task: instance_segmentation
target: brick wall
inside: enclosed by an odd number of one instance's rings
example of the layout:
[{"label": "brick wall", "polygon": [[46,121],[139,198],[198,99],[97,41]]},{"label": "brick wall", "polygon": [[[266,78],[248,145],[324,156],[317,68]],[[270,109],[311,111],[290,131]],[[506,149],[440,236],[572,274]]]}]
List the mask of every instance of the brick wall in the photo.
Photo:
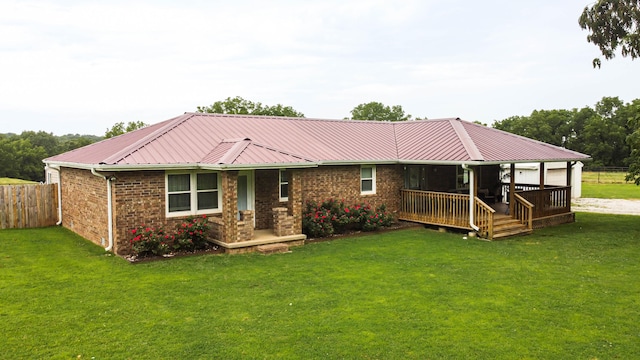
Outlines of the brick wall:
[{"label": "brick wall", "polygon": [[137,171],[133,172],[116,173],[115,187],[113,195],[114,211],[114,222],[116,226],[114,237],[115,247],[114,251],[119,254],[128,252],[128,242],[131,238],[130,230],[142,225],[157,228],[169,229],[165,216],[165,171]]},{"label": "brick wall", "polygon": [[100,177],[95,176],[88,170],[84,170],[62,167],[61,171],[62,187],[61,185],[62,209],[62,225],[83,237],[101,246],[108,246],[108,241],[107,188],[106,180]]},{"label": "brick wall", "polygon": [[[400,198],[399,192],[403,185],[403,176],[402,167],[397,165],[378,165],[376,171],[376,195],[360,195],[360,166],[325,166],[317,168],[292,170],[290,174],[290,198],[293,203],[280,202],[278,198],[278,170],[259,170],[255,171],[256,187],[256,229],[273,228],[273,207],[288,207],[289,215],[295,216],[296,228],[301,226],[300,212],[304,203],[309,200],[322,201],[332,197],[336,199],[344,199],[346,203],[366,202],[375,207],[385,203],[390,211],[398,211]],[[167,230],[172,229],[185,218],[165,218],[165,171],[134,171],[117,173],[113,185],[114,252],[125,255],[129,250],[130,230],[140,225],[163,228]],[[106,181],[87,170],[63,168],[62,173],[63,225],[99,245],[106,246],[108,239],[107,196]],[[225,241],[231,242],[237,241],[237,234],[230,233],[237,223],[237,171],[221,172],[223,197],[224,214],[220,214],[225,225]]]},{"label": "brick wall", "polygon": [[403,168],[399,165],[376,165],[376,194],[368,195],[361,195],[360,186],[360,166],[354,165],[343,166],[322,166],[317,168],[305,169],[300,170],[302,187],[302,203],[309,201],[319,202],[330,198],[344,200],[348,204],[366,202],[375,207],[385,204],[389,211],[398,211],[400,204],[400,191],[404,186]]}]

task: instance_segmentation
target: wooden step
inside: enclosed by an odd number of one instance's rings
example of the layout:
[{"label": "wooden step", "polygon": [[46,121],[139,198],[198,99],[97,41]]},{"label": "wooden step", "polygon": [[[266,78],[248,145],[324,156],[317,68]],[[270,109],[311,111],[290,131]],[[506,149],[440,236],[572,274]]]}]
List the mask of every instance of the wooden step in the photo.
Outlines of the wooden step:
[{"label": "wooden step", "polygon": [[515,229],[497,232],[494,231],[493,239],[491,240],[497,240],[502,239],[507,237],[516,236],[527,235],[532,233],[532,231],[523,226],[523,228],[521,229]]}]

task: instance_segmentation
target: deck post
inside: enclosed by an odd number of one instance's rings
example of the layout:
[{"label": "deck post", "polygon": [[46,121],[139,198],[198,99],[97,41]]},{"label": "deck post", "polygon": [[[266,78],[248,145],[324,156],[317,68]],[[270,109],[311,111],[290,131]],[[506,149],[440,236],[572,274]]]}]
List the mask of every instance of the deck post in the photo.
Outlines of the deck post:
[{"label": "deck post", "polygon": [[569,160],[566,164],[566,186],[571,186],[572,184],[572,164]]},{"label": "deck post", "polygon": [[510,166],[510,176],[509,197],[509,213],[513,216],[515,208],[514,198],[515,190],[515,163],[511,163]]},{"label": "deck post", "polygon": [[540,190],[542,190],[544,189],[545,169],[545,164],[544,162],[540,162],[539,167],[539,186]]}]

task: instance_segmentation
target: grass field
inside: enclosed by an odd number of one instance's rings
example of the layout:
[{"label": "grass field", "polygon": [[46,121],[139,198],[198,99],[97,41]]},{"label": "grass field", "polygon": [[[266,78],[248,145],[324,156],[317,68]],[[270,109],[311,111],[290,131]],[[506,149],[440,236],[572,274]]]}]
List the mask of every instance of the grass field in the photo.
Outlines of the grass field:
[{"label": "grass field", "polygon": [[582,183],[582,198],[594,198],[617,199],[640,199],[640,186],[633,184],[622,184],[606,183],[602,184],[590,183]]},{"label": "grass field", "polygon": [[627,174],[626,172],[608,172],[600,171],[602,172],[587,171],[582,171],[582,183],[605,184],[628,184],[632,182],[626,182],[625,178]]},{"label": "grass field", "polygon": [[640,199],[640,186],[635,185],[635,183],[625,181],[626,172],[588,172],[586,171],[582,173],[582,197],[587,198],[623,199]]},{"label": "grass field", "polygon": [[0,177],[0,185],[7,185],[26,184],[33,184],[37,182],[35,182],[26,180],[16,179],[12,178]]},{"label": "grass field", "polygon": [[132,265],[62,228],[0,231],[0,331],[3,335],[0,358],[114,359],[246,359],[442,359],[581,359],[640,358],[640,223],[637,217],[600,215],[578,213],[577,223],[540,230],[531,235],[499,242],[463,240],[461,234],[445,234],[418,228],[310,244],[280,255],[220,255],[198,256]]}]

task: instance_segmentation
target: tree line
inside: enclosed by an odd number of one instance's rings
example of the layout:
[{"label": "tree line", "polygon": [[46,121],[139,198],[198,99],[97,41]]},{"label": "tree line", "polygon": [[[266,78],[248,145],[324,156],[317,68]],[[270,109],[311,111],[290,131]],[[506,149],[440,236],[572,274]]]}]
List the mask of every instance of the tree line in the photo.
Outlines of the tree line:
[{"label": "tree line", "polygon": [[4,134],[0,134],[0,177],[4,177],[15,178],[34,181],[44,181],[44,171],[42,159],[81,147],[102,139],[102,137],[90,135],[66,134],[68,135],[58,136],[42,131],[25,131],[18,135],[12,133]]},{"label": "tree line", "polygon": [[[535,110],[528,116],[514,116],[492,123],[493,128],[502,130],[591,155],[593,159],[589,166],[629,166],[628,179],[640,184],[640,98],[626,104],[617,97],[604,97],[592,107],[568,110]],[[126,123],[118,122],[106,131],[104,137],[88,135],[71,135],[57,136],[41,131],[37,132],[26,131],[19,135],[13,134],[0,134],[0,177],[9,177],[37,181],[44,181],[42,159],[86,145],[102,139],[120,135],[148,125],[140,121]],[[197,108],[198,112],[213,113],[300,117],[305,115],[291,107],[278,104],[272,107],[238,97],[230,98]],[[420,120],[406,113],[400,105],[388,106],[378,102],[370,102],[357,105],[351,112],[351,116],[344,119],[359,120],[399,121]]]},{"label": "tree line", "polygon": [[637,140],[639,128],[640,114],[640,98],[629,103],[625,103],[617,97],[604,97],[592,107],[587,106],[580,109],[564,110],[535,110],[528,116],[514,116],[492,123],[494,128],[506,131],[590,155],[593,160],[588,166],[609,166],[622,167],[631,166],[638,161]]}]

